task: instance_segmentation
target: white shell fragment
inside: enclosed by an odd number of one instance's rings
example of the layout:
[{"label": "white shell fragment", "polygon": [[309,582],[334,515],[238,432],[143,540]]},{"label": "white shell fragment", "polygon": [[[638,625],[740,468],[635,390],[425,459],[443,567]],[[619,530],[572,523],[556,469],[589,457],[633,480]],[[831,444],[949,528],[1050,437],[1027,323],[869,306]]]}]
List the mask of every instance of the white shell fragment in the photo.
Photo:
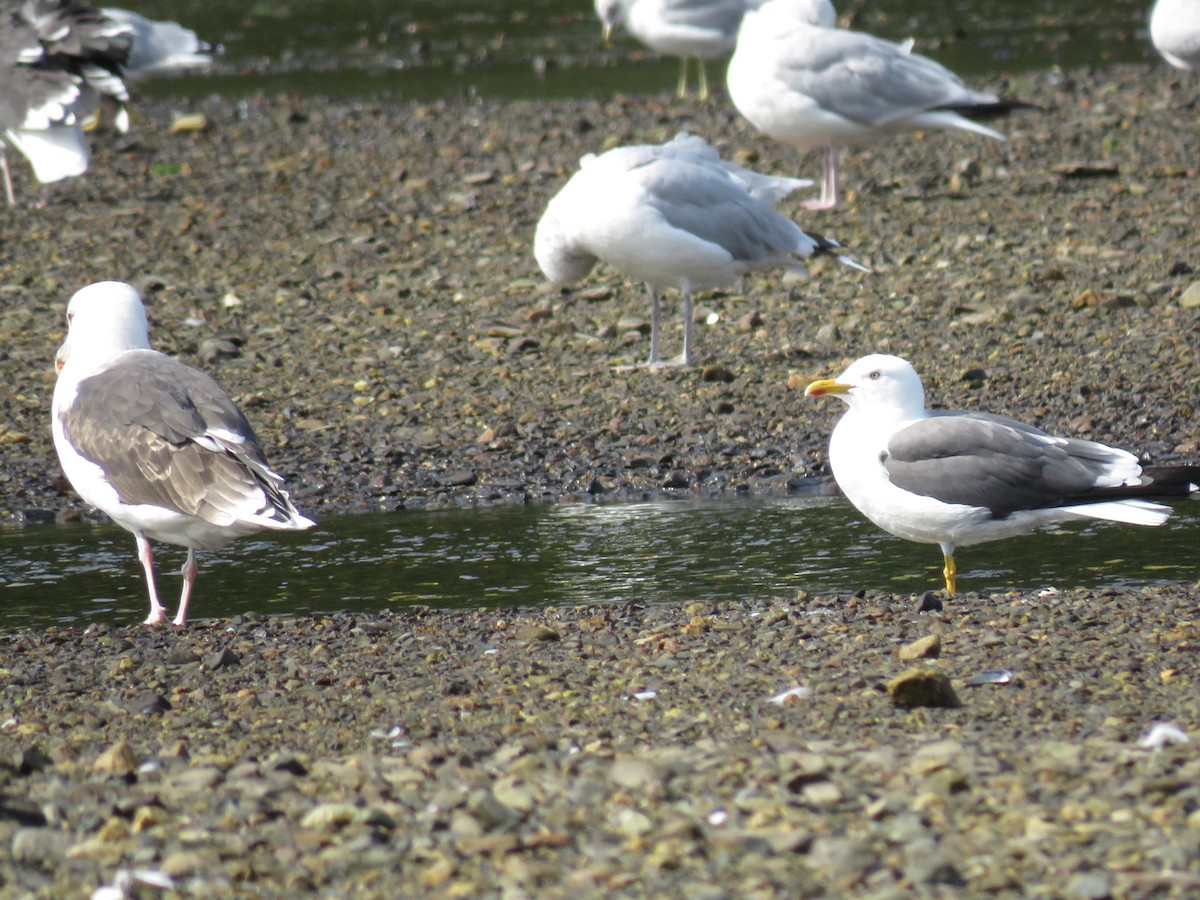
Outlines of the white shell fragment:
[{"label": "white shell fragment", "polygon": [[1184,731],[1174,722],[1159,722],[1152,725],[1144,732],[1138,743],[1139,747],[1147,749],[1159,749],[1170,744],[1188,743],[1190,740]]}]

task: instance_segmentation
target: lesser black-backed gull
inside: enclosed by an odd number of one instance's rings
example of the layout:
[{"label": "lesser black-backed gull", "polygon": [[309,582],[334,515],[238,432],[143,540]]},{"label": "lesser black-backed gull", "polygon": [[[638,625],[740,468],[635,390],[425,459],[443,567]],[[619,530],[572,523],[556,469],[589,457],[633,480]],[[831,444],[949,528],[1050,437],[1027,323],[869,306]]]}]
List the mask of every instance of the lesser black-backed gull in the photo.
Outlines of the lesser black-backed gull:
[{"label": "lesser black-backed gull", "polygon": [[837,395],[849,407],[832,432],[828,460],[839,487],[855,507],[879,527],[904,539],[941,545],[946,588],[952,596],[956,589],[955,548],[1027,533],[1047,524],[1082,519],[1098,519],[1148,526],[1163,525],[1172,509],[1148,499],[1184,497],[1200,488],[1200,466],[1143,467],[1132,453],[1087,440],[1054,436],[1016,420],[979,412],[926,409],[924,388],[913,366],[899,357],[876,354],[857,360],[835,380],[817,380],[806,387],[807,396]]},{"label": "lesser black-backed gull", "polygon": [[968,88],[959,77],[931,59],[911,52],[911,42],[898,44],[863,33],[836,28],[834,7],[827,0],[771,0],[745,15],[727,73],[727,84],[731,100],[742,115],[767,136],[804,150],[826,150],[820,199],[805,204],[810,208],[831,208],[837,205],[837,148],[873,142],[893,133],[929,129],[958,129],[1003,141],[1004,135],[973,120],[1001,115],[1026,104]]},{"label": "lesser black-backed gull", "polygon": [[118,282],[102,282],[85,287],[73,296],[66,311],[70,330],[55,360],[59,370],[52,406],[53,439],[63,470],[79,495],[134,534],[149,593],[150,611],[145,624],[164,622],[166,615],[155,588],[151,539],[187,547],[182,593],[174,625],[186,625],[190,597],[197,573],[195,550],[220,548],[236,538],[264,530],[303,530],[315,524],[299,513],[282,487],[283,478],[271,469],[249,422],[226,392],[210,376],[150,348],[146,317],[140,297],[131,286]]},{"label": "lesser black-backed gull", "polygon": [[[649,366],[682,365],[692,361],[692,291],[728,286],[749,271],[778,267],[803,272],[805,258],[837,248],[837,242],[802,230],[798,225],[772,208],[776,202],[808,181],[762,175],[721,160],[716,150],[700,138],[682,133],[667,144],[621,147],[581,159],[580,168],[549,203],[537,226],[534,243],[535,257],[544,274],[557,285],[579,282],[600,259],[631,278],[647,283],[652,306]],[[684,343],[680,357],[667,363],[659,359],[660,314],[659,291],[674,287],[683,293]]]}]

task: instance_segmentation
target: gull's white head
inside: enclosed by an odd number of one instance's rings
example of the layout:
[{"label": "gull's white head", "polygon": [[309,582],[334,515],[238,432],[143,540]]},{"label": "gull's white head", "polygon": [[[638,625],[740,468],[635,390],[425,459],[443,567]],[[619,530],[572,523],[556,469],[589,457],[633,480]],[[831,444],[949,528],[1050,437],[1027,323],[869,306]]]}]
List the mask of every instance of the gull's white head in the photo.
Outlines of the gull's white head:
[{"label": "gull's white head", "polygon": [[595,11],[602,24],[605,40],[609,40],[615,28],[622,24],[627,14],[627,7],[631,4],[631,0],[594,0]]},{"label": "gull's white head", "polygon": [[147,319],[141,299],[135,289],[122,282],[109,281],[92,284],[78,291],[70,300],[67,309],[68,336],[56,355],[56,366],[60,371],[69,366],[75,373],[85,373],[95,369],[116,355],[127,350],[149,348]]},{"label": "gull's white head", "polygon": [[859,359],[849,366],[837,379],[816,381],[808,385],[805,392],[806,396],[836,395],[852,409],[860,412],[866,411],[888,418],[913,418],[921,415],[925,408],[924,388],[918,375],[910,363],[898,356],[874,354]]}]

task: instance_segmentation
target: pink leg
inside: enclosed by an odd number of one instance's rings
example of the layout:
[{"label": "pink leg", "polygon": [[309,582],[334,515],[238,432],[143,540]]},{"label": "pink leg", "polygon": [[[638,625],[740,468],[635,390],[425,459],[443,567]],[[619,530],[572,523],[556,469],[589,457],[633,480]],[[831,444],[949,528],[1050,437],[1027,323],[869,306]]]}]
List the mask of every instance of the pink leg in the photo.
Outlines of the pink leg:
[{"label": "pink leg", "polygon": [[186,560],[182,569],[183,585],[178,613],[172,623],[176,626],[181,627],[186,626],[188,606],[198,569],[194,548],[189,548]]},{"label": "pink leg", "polygon": [[818,200],[808,201],[801,205],[808,209],[819,210],[835,208],[837,204],[837,151],[832,145],[827,148],[822,180],[821,194]]},{"label": "pink leg", "polygon": [[141,533],[135,533],[135,537],[139,558],[144,570],[148,589],[150,604],[150,612],[143,624],[149,625],[161,623],[166,620],[165,611],[158,598],[153,571],[153,554],[150,542]]}]

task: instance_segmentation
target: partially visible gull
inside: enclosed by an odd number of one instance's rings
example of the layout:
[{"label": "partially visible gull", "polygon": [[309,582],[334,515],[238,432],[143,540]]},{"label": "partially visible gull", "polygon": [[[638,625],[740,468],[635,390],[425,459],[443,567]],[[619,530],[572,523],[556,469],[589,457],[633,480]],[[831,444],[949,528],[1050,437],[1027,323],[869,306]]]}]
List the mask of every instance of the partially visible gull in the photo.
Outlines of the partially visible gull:
[{"label": "partially visible gull", "polygon": [[876,354],[857,360],[836,379],[812,382],[805,391],[808,396],[836,395],[850,407],[833,430],[828,459],[837,483],[853,505],[877,526],[904,539],[941,545],[945,583],[950,596],[956,591],[955,548],[1027,533],[1047,524],[1084,519],[1098,519],[1148,526],[1163,525],[1172,509],[1148,499],[1185,497],[1200,489],[1200,466],[1143,467],[1132,453],[1091,441],[1053,436],[1019,421],[985,413],[926,409],[923,384],[911,365],[899,357]]},{"label": "partially visible gull", "polygon": [[81,174],[87,169],[89,154],[80,124],[97,108],[101,94],[113,97],[119,104],[129,101],[121,76],[121,67],[129,51],[131,32],[127,26],[111,21],[80,0],[26,0],[20,2],[0,2],[0,165],[9,206],[15,203],[9,167],[4,156],[5,145],[13,147],[28,159],[39,182],[46,183]]},{"label": "partially visible gull", "polygon": [[1152,9],[1150,17],[1150,37],[1155,48],[1168,63],[1183,70],[1200,70],[1200,0],[1157,0]]},{"label": "partially visible gull", "polygon": [[929,129],[959,129],[1003,141],[1004,135],[973,120],[1001,115],[1026,104],[968,88],[959,77],[931,59],[911,52],[912,42],[898,44],[863,33],[836,28],[834,9],[828,0],[771,0],[745,16],[726,76],[730,98],[740,113],[765,135],[803,150],[822,148],[826,151],[820,199],[806,204],[811,209],[831,208],[837,205],[837,148],[877,141],[892,133]]},{"label": "partially visible gull", "polygon": [[594,0],[595,10],[603,25],[605,38],[609,40],[616,27],[622,27],[638,40],[660,54],[679,57],[682,61],[677,93],[680,98],[686,97],[688,60],[696,59],[699,75],[698,95],[701,100],[707,99],[709,92],[705,62],[726,57],[732,52],[742,18],[747,10],[757,7],[763,0]]},{"label": "partially visible gull", "polygon": [[[533,252],[542,271],[553,283],[564,285],[580,281],[599,259],[648,286],[652,308],[649,366],[680,365],[692,362],[693,291],[729,286],[748,271],[778,267],[804,272],[804,258],[838,248],[837,241],[805,233],[797,224],[774,210],[773,205],[792,191],[811,182],[762,175],[721,160],[716,150],[699,137],[681,133],[667,144],[620,147],[581,159],[580,168],[548,205],[536,229]],[[673,286],[683,293],[684,340],[682,353],[675,361],[661,362],[659,354],[660,326],[659,291]]]},{"label": "partially visible gull", "polygon": [[129,27],[133,36],[132,45],[124,67],[128,81],[182,72],[205,70],[212,66],[214,47],[200,39],[195,32],[173,21],[153,20],[133,12],[117,8],[104,8],[101,12],[110,19]]},{"label": "partially visible gull", "polygon": [[149,593],[150,611],[145,624],[161,623],[166,617],[155,587],[151,539],[187,547],[182,593],[174,625],[186,625],[190,597],[197,573],[196,550],[220,548],[236,538],[264,530],[304,530],[315,524],[297,511],[282,487],[283,478],[271,469],[250,424],[226,392],[210,376],[150,348],[144,307],[135,289],[121,282],[101,282],[83,288],[72,297],[67,309],[69,333],[55,360],[59,371],[51,408],[54,444],[66,476],[80,496],[134,535]]}]

